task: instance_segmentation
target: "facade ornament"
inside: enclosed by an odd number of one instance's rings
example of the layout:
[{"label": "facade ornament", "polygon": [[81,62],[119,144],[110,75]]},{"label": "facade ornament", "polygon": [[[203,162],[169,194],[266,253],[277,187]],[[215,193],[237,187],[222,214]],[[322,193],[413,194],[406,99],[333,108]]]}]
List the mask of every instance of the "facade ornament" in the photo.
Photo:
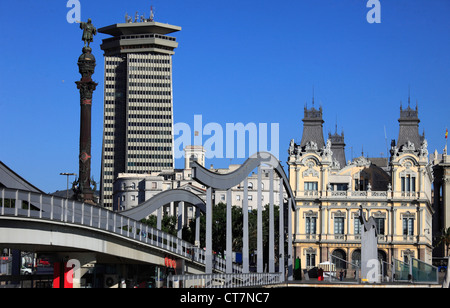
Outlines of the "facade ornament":
[{"label": "facade ornament", "polygon": [[332,169],[340,170],[341,169],[340,164],[336,159],[333,159],[331,166],[331,170]]},{"label": "facade ornament", "polygon": [[309,168],[302,173],[303,177],[306,177],[310,175],[313,177],[315,177],[319,178],[319,173],[318,171],[314,169],[315,165],[315,164],[312,160],[308,160],[305,165]]},{"label": "facade ornament", "polygon": [[402,149],[403,151],[407,151],[414,152],[415,151],[415,147],[413,143],[412,142],[408,140],[407,143],[404,144]]},{"label": "facade ornament", "polygon": [[428,148],[427,150],[428,144],[426,139],[425,139],[422,144],[420,148],[420,156],[423,157],[428,157]]},{"label": "facade ornament", "polygon": [[295,153],[295,144],[294,139],[291,139],[289,148],[288,153],[290,155],[294,155]]},{"label": "facade ornament", "polygon": [[296,160],[300,160],[301,155],[302,157],[301,147],[299,146],[298,145],[295,151],[296,155]]},{"label": "facade ornament", "polygon": [[391,145],[391,151],[390,149],[391,155],[392,156],[394,156],[392,157],[398,156],[398,152],[399,150],[397,146],[393,145],[392,147]]},{"label": "facade ornament", "polygon": [[306,143],[305,150],[308,151],[317,151],[318,149],[318,145],[314,141],[310,141]]},{"label": "facade ornament", "polygon": [[309,247],[303,251],[305,252],[304,255],[307,254],[317,254],[317,252],[316,248]]},{"label": "facade ornament", "polygon": [[331,141],[328,139],[325,147],[323,147],[323,154],[322,156],[326,159],[332,158],[331,157],[333,153],[331,150]]},{"label": "facade ornament", "polygon": [[357,158],[352,162],[349,164],[363,167],[369,167],[371,164],[372,163],[363,156],[361,156]]}]

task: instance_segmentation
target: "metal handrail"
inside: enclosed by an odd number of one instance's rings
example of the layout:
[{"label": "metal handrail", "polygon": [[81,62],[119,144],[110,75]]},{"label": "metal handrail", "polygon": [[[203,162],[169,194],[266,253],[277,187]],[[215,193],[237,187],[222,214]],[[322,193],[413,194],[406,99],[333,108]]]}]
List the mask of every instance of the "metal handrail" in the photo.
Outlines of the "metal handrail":
[{"label": "metal handrail", "polygon": [[283,273],[253,273],[231,274],[226,274],[223,273],[219,274],[211,274],[189,275],[170,275],[167,280],[167,287],[170,288],[231,288],[248,287],[270,285],[275,285],[284,282]]}]

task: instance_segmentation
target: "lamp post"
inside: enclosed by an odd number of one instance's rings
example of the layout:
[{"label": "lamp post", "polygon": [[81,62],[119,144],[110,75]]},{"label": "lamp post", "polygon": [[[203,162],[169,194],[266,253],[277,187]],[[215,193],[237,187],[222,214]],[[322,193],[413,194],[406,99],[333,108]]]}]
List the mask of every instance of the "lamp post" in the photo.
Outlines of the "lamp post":
[{"label": "lamp post", "polygon": [[68,195],[69,183],[69,176],[73,175],[74,176],[78,175],[75,173],[60,173],[60,175],[63,175],[67,176],[67,186],[66,195],[66,199],[68,199]]}]

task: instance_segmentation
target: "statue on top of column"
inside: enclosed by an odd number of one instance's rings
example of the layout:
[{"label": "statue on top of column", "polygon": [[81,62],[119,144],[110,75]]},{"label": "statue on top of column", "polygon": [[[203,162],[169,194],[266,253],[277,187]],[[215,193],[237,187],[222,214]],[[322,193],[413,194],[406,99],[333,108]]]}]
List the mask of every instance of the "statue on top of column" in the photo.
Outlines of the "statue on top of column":
[{"label": "statue on top of column", "polygon": [[97,30],[93,25],[91,19],[89,18],[87,22],[80,22],[78,21],[76,22],[80,24],[80,28],[83,29],[82,41],[84,41],[85,46],[83,47],[89,47],[90,43],[93,42],[93,36],[97,34]]}]

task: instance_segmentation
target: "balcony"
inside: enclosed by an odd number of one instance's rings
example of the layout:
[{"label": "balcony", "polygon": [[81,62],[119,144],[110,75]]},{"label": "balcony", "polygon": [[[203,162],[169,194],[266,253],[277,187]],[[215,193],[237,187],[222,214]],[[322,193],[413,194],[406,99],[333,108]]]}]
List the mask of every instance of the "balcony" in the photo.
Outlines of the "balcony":
[{"label": "balcony", "polygon": [[306,234],[305,237],[306,240],[316,241],[319,240],[319,235],[315,234]]},{"label": "balcony", "polygon": [[[317,242],[319,241],[336,242],[361,243],[361,234],[298,234],[298,233],[294,235],[297,242]],[[384,244],[388,243],[391,236],[382,234],[378,234],[378,243],[384,243]],[[403,240],[406,242],[413,242],[416,238],[413,236],[408,236],[408,238]]]},{"label": "balcony", "polygon": [[429,195],[424,192],[404,192],[382,191],[353,191],[349,190],[345,191],[322,191],[319,190],[315,191],[296,191],[296,197],[299,199],[327,199],[331,200],[348,199],[353,200],[362,199],[381,200],[379,201],[394,199],[408,200],[429,199]]}]

